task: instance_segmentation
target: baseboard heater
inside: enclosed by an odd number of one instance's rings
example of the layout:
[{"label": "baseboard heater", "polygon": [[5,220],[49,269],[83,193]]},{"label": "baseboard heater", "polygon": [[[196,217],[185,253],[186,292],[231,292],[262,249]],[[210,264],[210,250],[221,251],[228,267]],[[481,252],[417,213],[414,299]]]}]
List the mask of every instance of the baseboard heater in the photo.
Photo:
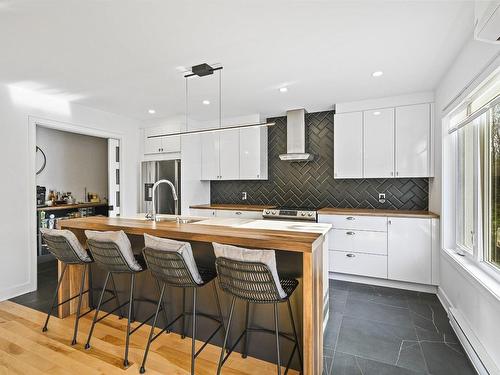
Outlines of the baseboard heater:
[{"label": "baseboard heater", "polygon": [[483,346],[478,339],[466,320],[458,309],[450,307],[449,312],[450,323],[469,358],[479,375],[499,375],[500,371]]}]

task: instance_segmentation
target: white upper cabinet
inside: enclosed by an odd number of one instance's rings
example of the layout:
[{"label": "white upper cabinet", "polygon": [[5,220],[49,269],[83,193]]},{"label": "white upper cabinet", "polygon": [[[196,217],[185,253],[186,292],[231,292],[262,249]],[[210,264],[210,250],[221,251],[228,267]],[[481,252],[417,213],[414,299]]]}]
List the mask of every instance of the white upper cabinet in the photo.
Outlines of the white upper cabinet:
[{"label": "white upper cabinet", "polygon": [[254,127],[254,128],[227,130],[214,133],[207,133],[202,135],[202,142],[201,163],[202,169],[201,180],[255,180],[268,178],[267,145],[267,127]]},{"label": "white upper cabinet", "polygon": [[425,284],[431,284],[432,280],[432,220],[424,218],[388,218],[388,279]]},{"label": "white upper cabinet", "polygon": [[144,129],[144,154],[170,153],[175,152],[180,152],[181,148],[181,143],[180,136],[173,136],[159,137],[149,138],[153,136],[168,134],[180,132],[180,124],[172,124],[170,125]]},{"label": "white upper cabinet", "polygon": [[334,125],[334,178],[406,178],[433,177],[433,114],[432,93],[418,93],[404,96],[384,98],[337,104]]},{"label": "white upper cabinet", "polygon": [[239,170],[240,174],[239,179],[245,180],[260,179],[267,179],[268,169],[268,159],[267,154],[268,150],[267,145],[267,127],[258,127],[254,128],[240,129],[239,148]]},{"label": "white upper cabinet", "polygon": [[363,178],[363,116],[361,112],[353,112],[335,115],[334,130],[334,178]]},{"label": "white upper cabinet", "polygon": [[431,176],[430,169],[430,162],[431,144],[430,140],[431,130],[431,104],[421,104],[419,105],[404,106],[396,108],[395,121],[395,133],[396,137],[395,146],[395,167],[396,177],[426,177]]},{"label": "white upper cabinet", "polygon": [[382,109],[366,111],[363,112],[363,126],[364,134],[363,138],[364,148],[363,158],[364,162],[364,178],[385,178],[394,176],[394,108],[387,109]]},{"label": "white upper cabinet", "polygon": [[239,177],[239,169],[240,165],[239,160],[239,139],[240,137],[239,130],[227,130],[218,133],[220,145],[219,151],[220,173],[219,179],[226,180],[237,180]]},{"label": "white upper cabinet", "polygon": [[219,166],[220,154],[219,152],[220,148],[219,133],[206,133],[201,135],[201,180],[216,180],[220,179],[220,168]]}]

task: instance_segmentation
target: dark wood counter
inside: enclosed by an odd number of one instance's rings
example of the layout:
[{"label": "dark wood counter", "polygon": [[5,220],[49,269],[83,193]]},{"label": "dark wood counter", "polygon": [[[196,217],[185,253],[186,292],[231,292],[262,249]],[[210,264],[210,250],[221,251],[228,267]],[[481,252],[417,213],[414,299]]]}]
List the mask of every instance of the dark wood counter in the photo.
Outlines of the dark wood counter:
[{"label": "dark wood counter", "polygon": [[234,204],[203,204],[201,205],[193,205],[189,208],[198,209],[221,210],[227,210],[248,211],[262,211],[265,209],[276,208],[272,205],[256,205]]},{"label": "dark wood counter", "polygon": [[102,203],[90,203],[68,204],[62,204],[53,206],[39,207],[38,206],[37,211],[47,211],[66,210],[84,208],[94,207],[98,207],[107,206],[108,204],[109,203],[104,203],[100,202]]},{"label": "dark wood counter", "polygon": [[318,210],[318,214],[329,215],[345,215],[370,216],[401,217],[424,218],[438,218],[440,216],[430,211],[396,210],[374,209],[366,209],[344,208],[325,207]]}]

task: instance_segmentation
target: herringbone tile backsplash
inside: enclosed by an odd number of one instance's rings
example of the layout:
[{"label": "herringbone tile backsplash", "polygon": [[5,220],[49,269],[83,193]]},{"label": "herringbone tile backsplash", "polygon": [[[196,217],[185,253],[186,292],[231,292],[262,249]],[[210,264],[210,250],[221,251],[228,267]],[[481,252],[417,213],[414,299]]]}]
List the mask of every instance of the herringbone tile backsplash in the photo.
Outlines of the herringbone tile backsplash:
[{"label": "herringbone tile backsplash", "polygon": [[[401,179],[333,179],[333,137],[334,115],[332,111],[305,114],[308,131],[308,151],[314,155],[314,160],[306,163],[281,161],[278,155],[286,152],[286,117],[279,117],[268,120],[277,122],[275,126],[269,127],[268,131],[269,167],[269,179],[265,181],[211,181],[211,203],[268,204],[280,206],[305,207],[377,208],[413,210],[427,210],[429,183],[427,178]],[[378,202],[378,193],[386,193],[386,202],[382,204]],[[246,201],[241,201],[241,194],[245,190],[248,196]]]}]

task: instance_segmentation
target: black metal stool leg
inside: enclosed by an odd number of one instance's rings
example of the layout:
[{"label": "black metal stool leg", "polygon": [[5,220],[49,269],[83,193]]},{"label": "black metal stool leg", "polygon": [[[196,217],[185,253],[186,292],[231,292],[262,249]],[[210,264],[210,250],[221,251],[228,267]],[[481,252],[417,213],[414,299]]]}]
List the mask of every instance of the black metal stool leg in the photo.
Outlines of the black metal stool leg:
[{"label": "black metal stool leg", "polygon": [[[163,295],[161,299],[160,299],[162,314],[164,322],[163,326],[164,325],[165,327],[168,323],[168,317],[166,312],[165,305],[163,299]],[[160,284],[160,283],[157,278],[156,281],[158,292],[159,294],[161,289]],[[167,328],[166,332],[169,333],[171,332]],[[165,283],[162,284],[165,285]]]},{"label": "black metal stool leg", "polygon": [[77,336],[79,320],[81,312],[82,298],[84,287],[88,265],[89,264],[85,264],[83,268],[82,273],[81,284],[79,294],[75,322],[73,340],[72,339],[71,345],[75,345]]},{"label": "black metal stool leg", "polygon": [[[113,275],[111,273],[111,280],[114,294],[116,299],[117,305],[118,306],[121,306],[117,291],[116,286]],[[120,307],[119,312],[119,319],[121,319],[126,315],[124,315],[121,307]]]},{"label": "black metal stool leg", "polygon": [[225,352],[229,334],[230,332],[230,327],[235,304],[236,297],[233,297],[231,303],[230,311],[228,321],[228,323],[224,340],[223,345],[221,349],[221,352],[218,365],[217,374],[218,375],[220,375],[223,363]]},{"label": "black metal stool leg", "polygon": [[99,298],[98,304],[96,309],[91,327],[85,347],[85,349],[89,349],[90,347],[90,342],[92,335],[97,319],[98,315],[106,289],[111,273],[112,272],[108,272],[106,276],[105,282]]},{"label": "black metal stool leg", "polygon": [[214,278],[213,285],[213,289],[215,297],[218,313],[222,325],[222,329],[223,335],[225,338],[226,331],[226,327],[224,323],[224,320],[220,303],[219,295],[217,291],[217,287]]},{"label": "black metal stool leg", "polygon": [[163,304],[162,302],[164,294],[165,288],[165,284],[164,282],[161,288],[160,295],[158,302],[154,319],[150,332],[148,340],[143,359],[142,364],[140,369],[140,373],[143,374],[145,371],[145,366],[148,354],[152,340],[157,321],[158,316],[160,308],[161,306],[163,309]]},{"label": "black metal stool leg", "polygon": [[60,278],[59,278],[55,293],[54,293],[50,309],[49,309],[45,323],[42,329],[43,333],[47,331],[47,326],[56,302],[61,283],[65,273],[67,267],[67,263],[64,263],[62,272]]},{"label": "black metal stool leg", "polygon": [[191,375],[195,374],[194,369],[195,371],[195,364],[196,342],[196,309],[197,289],[192,287],[193,291],[193,303],[192,324],[192,335],[191,366]]},{"label": "black metal stool leg", "polygon": [[303,366],[301,348],[298,337],[294,320],[291,306],[290,301],[288,298],[287,303],[292,327],[294,336],[296,342],[299,359],[301,374],[303,371]]},{"label": "black metal stool leg", "polygon": [[95,307],[94,302],[94,294],[92,276],[92,265],[90,264],[88,264],[88,282],[89,288],[88,286],[89,293],[88,291],[89,305],[89,306],[92,311]]},{"label": "black metal stool leg", "polygon": [[281,361],[280,357],[279,336],[279,323],[278,310],[278,306],[276,302],[274,305],[274,314],[275,332],[276,340],[277,360],[277,374],[280,375],[281,373]]},{"label": "black metal stool leg", "polygon": [[248,353],[248,338],[249,330],[248,332],[249,324],[249,303],[247,300],[245,310],[245,335],[242,353],[242,358],[246,358]]},{"label": "black metal stool leg", "polygon": [[186,336],[186,332],[185,317],[185,311],[186,313],[185,306],[186,294],[186,290],[187,289],[183,288],[182,307],[182,328],[181,337],[183,340]]},{"label": "black metal stool leg", "polygon": [[130,290],[129,303],[128,302],[129,307],[128,318],[126,336],[126,342],[124,360],[123,365],[124,363],[124,368],[129,366],[128,356],[129,348],[131,320],[133,312],[133,296],[135,280],[135,274],[131,274]]}]

